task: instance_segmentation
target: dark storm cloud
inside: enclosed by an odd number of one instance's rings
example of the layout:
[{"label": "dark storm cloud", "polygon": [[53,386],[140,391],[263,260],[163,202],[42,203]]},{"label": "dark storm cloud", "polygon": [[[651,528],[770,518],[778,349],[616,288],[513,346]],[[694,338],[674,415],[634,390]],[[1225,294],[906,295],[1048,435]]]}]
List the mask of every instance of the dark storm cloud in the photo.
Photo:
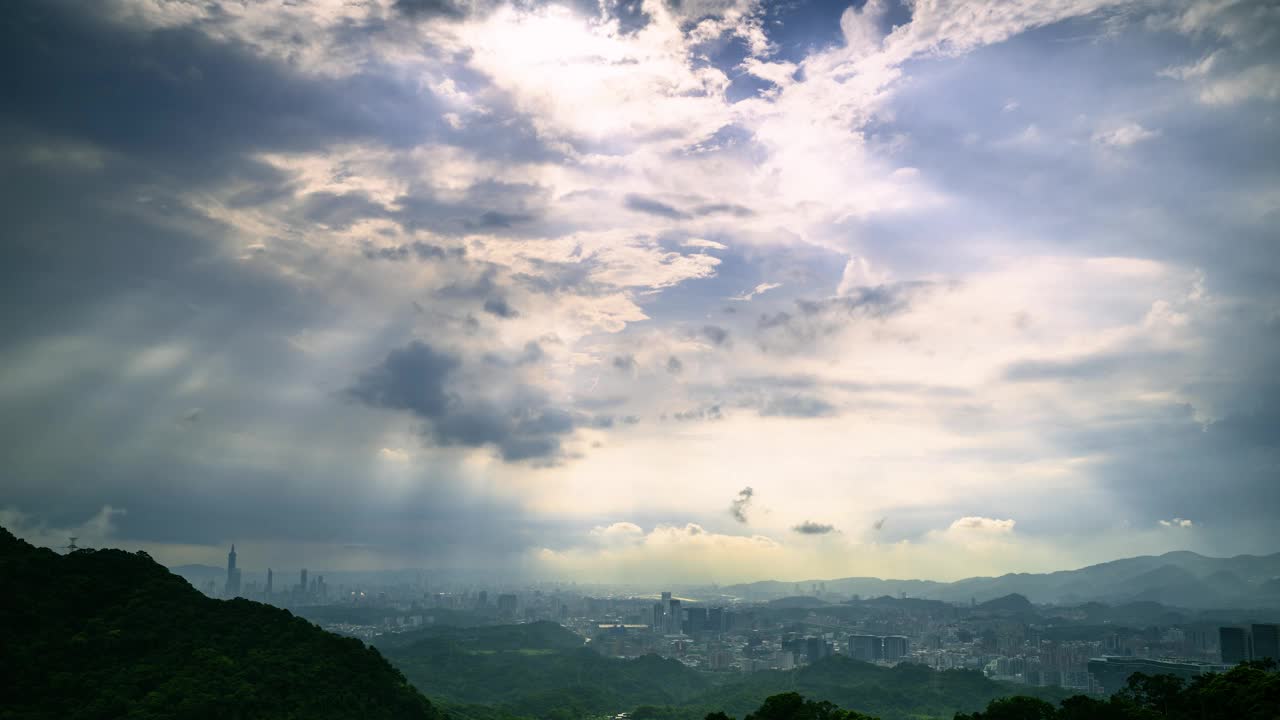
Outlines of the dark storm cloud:
[{"label": "dark storm cloud", "polygon": [[830,417],[837,414],[837,408],[829,402],[820,398],[806,395],[791,395],[770,399],[760,409],[760,416],[772,417],[809,418]]},{"label": "dark storm cloud", "polygon": [[519,316],[519,312],[510,306],[507,300],[502,297],[491,297],[484,302],[483,310],[487,313],[506,319],[514,318]]},{"label": "dark storm cloud", "polygon": [[573,414],[550,405],[544,395],[536,389],[520,386],[502,401],[485,398],[466,398],[453,388],[453,380],[462,365],[457,356],[435,350],[425,343],[415,341],[404,347],[392,350],[381,364],[363,373],[346,392],[348,396],[372,407],[407,411],[428,422],[428,435],[439,444],[473,447],[494,446],[505,460],[512,462],[527,460],[553,460],[561,455],[561,438],[573,432],[578,421]]},{"label": "dark storm cloud", "polygon": [[671,219],[687,219],[689,215],[667,204],[652,198],[637,194],[627,194],[624,204],[626,208],[634,211]]},{"label": "dark storm cloud", "polygon": [[447,248],[440,246],[417,241],[407,244],[379,247],[366,246],[361,253],[369,260],[384,260],[398,262],[414,259],[422,261],[443,260],[448,258],[461,259],[466,256],[466,249],[460,246]]},{"label": "dark storm cloud", "polygon": [[611,362],[612,366],[617,370],[628,373],[632,372],[636,369],[637,362],[634,356],[630,354],[614,356]]},{"label": "dark storm cloud", "polygon": [[836,530],[834,526],[830,524],[824,524],[811,521],[806,521],[793,527],[792,530],[797,533],[807,535],[823,535],[832,533]]},{"label": "dark storm cloud", "polygon": [[392,6],[395,11],[415,20],[421,20],[441,18],[456,20],[466,17],[470,10],[468,6],[462,3],[451,0],[396,0]]},{"label": "dark storm cloud", "polygon": [[701,330],[701,335],[717,346],[725,345],[729,338],[729,332],[725,328],[714,325],[706,325]]},{"label": "dark storm cloud", "polygon": [[366,404],[377,407],[406,410],[425,418],[438,418],[449,409],[450,398],[445,389],[448,378],[461,364],[457,357],[436,351],[422,342],[415,341],[403,348],[392,350],[382,364],[364,373],[348,391],[350,395]]},{"label": "dark storm cloud", "polygon": [[754,495],[754,490],[749,486],[743,488],[738,494],[736,498],[731,502],[729,510],[730,514],[740,523],[748,523],[748,511],[750,510]]},{"label": "dark storm cloud", "polygon": [[750,208],[739,205],[727,203],[714,203],[697,206],[690,212],[697,216],[705,216],[725,214],[740,218],[750,217],[755,215],[755,211]]},{"label": "dark storm cloud", "polygon": [[[304,150],[340,137],[364,137],[403,142],[422,137],[423,127],[415,118],[437,114],[412,87],[372,71],[343,78],[320,78],[305,75],[284,64],[253,55],[242,45],[214,40],[193,27],[142,31],[112,24],[74,2],[16,0],[9,5],[0,35],[0,67],[7,87],[3,115],[53,134],[79,137],[107,147],[135,153],[174,170],[185,168],[189,176],[227,170],[243,162],[241,154],[249,150]],[[83,108],[111,109],[84,113]]]},{"label": "dark storm cloud", "polygon": [[684,364],[675,356],[671,356],[666,363],[667,372],[674,375],[680,374],[683,370]]}]

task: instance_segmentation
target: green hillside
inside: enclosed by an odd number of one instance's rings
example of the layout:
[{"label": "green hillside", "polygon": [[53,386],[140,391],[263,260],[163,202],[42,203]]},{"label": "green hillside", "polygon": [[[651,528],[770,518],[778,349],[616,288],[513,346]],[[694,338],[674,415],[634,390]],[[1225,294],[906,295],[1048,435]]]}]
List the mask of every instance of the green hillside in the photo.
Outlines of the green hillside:
[{"label": "green hillside", "polygon": [[220,601],[207,598],[144,554],[112,550],[82,550],[66,555],[33,547],[0,528],[0,575],[7,583],[0,597],[0,676],[6,689],[0,702],[0,720],[64,720],[126,718],[316,720],[358,718],[373,720],[439,720],[444,716],[375,651],[357,640],[335,636],[283,610],[244,600]]},{"label": "green hillside", "polygon": [[[922,718],[950,719],[955,713],[980,709],[990,700],[1028,688],[993,681],[974,671],[935,671],[919,665],[905,664],[887,668],[836,656],[793,671],[762,671],[714,689],[679,708],[640,708],[634,715],[637,720],[668,718],[672,720],[698,720],[708,713],[721,711],[740,716],[751,712],[772,695],[795,691],[818,701],[826,701],[891,720],[914,720]],[[1053,700],[1064,698],[1068,693],[1057,689],[1035,688],[1038,696]]]},{"label": "green hillside", "polygon": [[[553,623],[536,623],[528,625],[459,629],[428,629],[406,644],[402,639],[391,640],[382,650],[419,690],[454,707],[465,705],[485,705],[514,715],[541,718],[576,718],[625,711],[640,705],[670,705],[688,703],[711,686],[706,677],[674,660],[650,656],[629,660],[606,658],[582,646],[581,639]],[[457,714],[478,718],[480,708],[458,708]]]},{"label": "green hillside", "polygon": [[[819,701],[826,701],[893,720],[952,717],[955,713],[979,710],[991,700],[1027,688],[995,682],[974,671],[939,672],[907,663],[890,669],[837,656],[797,670],[757,672],[749,675],[703,674],[674,660],[648,656],[632,660],[605,658],[583,647],[581,637],[553,623],[518,625],[465,628],[434,627],[415,632],[388,636],[379,642],[384,653],[420,691],[448,705],[451,715],[484,720],[495,713],[534,718],[571,718],[631,711],[637,720],[700,720],[709,713],[723,711],[740,716],[751,712],[771,696],[794,691]],[[1065,690],[1035,689],[1039,697],[1054,701],[1067,697]]]}]

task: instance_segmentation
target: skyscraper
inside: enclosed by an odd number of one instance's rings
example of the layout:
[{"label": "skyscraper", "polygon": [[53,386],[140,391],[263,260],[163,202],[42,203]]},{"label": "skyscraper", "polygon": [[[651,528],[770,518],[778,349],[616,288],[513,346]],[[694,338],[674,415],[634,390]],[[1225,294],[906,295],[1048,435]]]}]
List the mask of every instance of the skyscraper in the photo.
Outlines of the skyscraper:
[{"label": "skyscraper", "polygon": [[1249,659],[1248,642],[1247,634],[1244,629],[1237,627],[1219,627],[1219,641],[1222,663],[1227,664],[1236,664]]},{"label": "skyscraper", "polygon": [[509,618],[513,618],[516,616],[518,607],[518,598],[516,594],[504,593],[497,596],[497,608],[500,615]]},{"label": "skyscraper", "polygon": [[265,600],[269,602],[273,593],[273,572],[271,568],[268,568],[264,593]]},{"label": "skyscraper", "polygon": [[668,610],[667,625],[668,623],[667,634],[682,634],[682,620],[681,601],[677,599],[671,599],[669,603]]},{"label": "skyscraper", "polygon": [[869,662],[880,659],[883,654],[883,647],[882,640],[879,636],[865,635],[850,635],[848,639],[848,655],[854,659]]},{"label": "skyscraper", "polygon": [[909,649],[909,641],[907,637],[903,636],[887,636],[882,639],[883,647],[883,657],[887,660],[898,660],[907,656]]},{"label": "skyscraper", "polygon": [[1251,626],[1252,642],[1252,648],[1251,659],[1258,660],[1269,658],[1280,661],[1280,626],[1273,624],[1255,624]]},{"label": "skyscraper", "polygon": [[240,593],[240,571],[237,567],[237,555],[234,544],[233,544],[228,555],[227,570],[227,576],[224,591],[225,597],[230,598],[238,597]]}]

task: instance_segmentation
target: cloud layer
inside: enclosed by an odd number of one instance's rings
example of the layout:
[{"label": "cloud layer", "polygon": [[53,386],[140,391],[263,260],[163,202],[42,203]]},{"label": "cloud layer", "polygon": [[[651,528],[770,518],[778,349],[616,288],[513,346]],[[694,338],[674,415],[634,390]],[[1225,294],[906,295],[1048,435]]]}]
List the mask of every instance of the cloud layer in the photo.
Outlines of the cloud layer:
[{"label": "cloud layer", "polygon": [[1266,3],[964,0],[823,7],[738,1],[633,6],[407,0],[268,2],[19,0],[4,28],[0,264],[0,422],[5,434],[3,522],[45,543],[79,532],[96,542],[145,547],[167,561],[215,561],[231,541],[261,557],[339,565],[472,565],[587,578],[621,568],[645,578],[884,574],[934,576],[1041,569],[1183,547],[1220,554],[1276,551],[1280,313],[1275,112],[1280,99],[1275,8]]}]

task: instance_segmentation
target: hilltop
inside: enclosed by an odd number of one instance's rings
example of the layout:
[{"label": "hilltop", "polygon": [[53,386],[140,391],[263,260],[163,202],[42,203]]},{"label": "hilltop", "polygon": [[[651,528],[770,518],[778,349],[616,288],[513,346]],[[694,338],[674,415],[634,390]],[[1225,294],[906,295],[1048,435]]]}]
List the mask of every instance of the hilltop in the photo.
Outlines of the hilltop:
[{"label": "hilltop", "polygon": [[6,592],[0,595],[0,674],[8,688],[0,707],[0,718],[73,720],[104,717],[335,720],[356,717],[374,720],[442,720],[443,715],[376,651],[356,640],[333,635],[286,611],[242,599],[223,601],[209,599],[144,554],[112,550],[80,550],[67,555],[31,546],[0,527],[0,577],[6,578]]}]

